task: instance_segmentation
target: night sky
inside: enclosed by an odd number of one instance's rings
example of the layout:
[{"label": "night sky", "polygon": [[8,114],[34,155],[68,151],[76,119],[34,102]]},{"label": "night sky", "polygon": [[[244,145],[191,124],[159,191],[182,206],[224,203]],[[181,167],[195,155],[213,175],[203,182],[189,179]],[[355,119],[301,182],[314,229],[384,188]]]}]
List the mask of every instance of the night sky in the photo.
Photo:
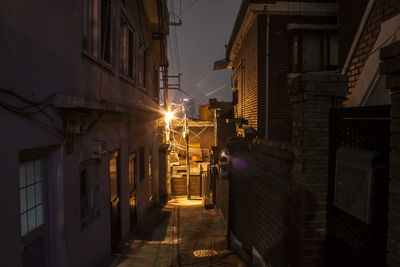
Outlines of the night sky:
[{"label": "night sky", "polygon": [[[225,44],[227,44],[232,31],[235,19],[240,6],[241,0],[182,0],[182,26],[170,28],[170,34],[168,42],[169,46],[170,75],[175,75],[180,72],[182,73],[182,89],[191,95],[196,98],[196,106],[207,102],[209,98],[217,98],[218,100],[231,101],[231,70],[225,70],[213,71],[213,62],[225,58]],[[168,0],[169,10],[176,15],[171,15],[171,19],[178,20],[179,12],[179,0]],[[182,97],[186,95],[170,92],[170,101],[179,103]],[[178,47],[179,56],[176,56],[175,35]],[[179,64],[177,59],[179,57]]]}]

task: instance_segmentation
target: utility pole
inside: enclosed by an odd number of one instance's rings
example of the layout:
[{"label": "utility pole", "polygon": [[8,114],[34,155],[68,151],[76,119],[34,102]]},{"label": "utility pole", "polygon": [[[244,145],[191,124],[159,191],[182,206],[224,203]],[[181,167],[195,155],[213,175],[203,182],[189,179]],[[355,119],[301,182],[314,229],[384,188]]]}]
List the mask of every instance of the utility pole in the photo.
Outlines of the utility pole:
[{"label": "utility pole", "polygon": [[187,113],[187,109],[185,109],[185,129],[184,134],[185,132],[186,148],[186,165],[187,183],[187,199],[189,200],[191,199],[190,186],[190,169],[189,150],[189,130]]}]

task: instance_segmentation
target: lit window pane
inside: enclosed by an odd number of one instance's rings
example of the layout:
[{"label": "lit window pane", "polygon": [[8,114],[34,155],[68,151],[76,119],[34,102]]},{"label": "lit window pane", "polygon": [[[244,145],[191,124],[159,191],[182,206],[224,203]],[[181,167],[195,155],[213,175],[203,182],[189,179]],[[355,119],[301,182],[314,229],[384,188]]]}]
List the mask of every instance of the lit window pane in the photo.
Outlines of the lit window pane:
[{"label": "lit window pane", "polygon": [[20,174],[19,172],[20,178],[20,188],[25,187],[26,185],[26,169],[25,164],[20,164]]},{"label": "lit window pane", "polygon": [[35,182],[41,181],[42,179],[42,167],[41,162],[40,160],[36,160],[34,163],[35,167]]},{"label": "lit window pane", "polygon": [[33,209],[28,211],[28,232],[29,232],[35,229],[36,227],[36,222],[35,209]]},{"label": "lit window pane", "polygon": [[20,216],[21,222],[21,236],[24,236],[27,232],[27,213],[25,213]]},{"label": "lit window pane", "polygon": [[35,198],[34,185],[32,185],[27,188],[27,201],[28,199],[27,203],[28,209],[30,209],[34,207],[35,205]]},{"label": "lit window pane", "polygon": [[27,174],[27,185],[33,184],[34,182],[34,162],[32,161],[28,162],[27,162],[26,166]]},{"label": "lit window pane", "polygon": [[35,189],[36,201],[36,205],[42,203],[42,183],[38,183],[36,184],[35,185]]},{"label": "lit window pane", "polygon": [[40,205],[36,207],[36,225],[37,227],[43,224],[43,205]]},{"label": "lit window pane", "polygon": [[21,191],[20,189],[20,213],[22,213],[26,211],[27,207],[27,196],[26,189],[22,189]]}]

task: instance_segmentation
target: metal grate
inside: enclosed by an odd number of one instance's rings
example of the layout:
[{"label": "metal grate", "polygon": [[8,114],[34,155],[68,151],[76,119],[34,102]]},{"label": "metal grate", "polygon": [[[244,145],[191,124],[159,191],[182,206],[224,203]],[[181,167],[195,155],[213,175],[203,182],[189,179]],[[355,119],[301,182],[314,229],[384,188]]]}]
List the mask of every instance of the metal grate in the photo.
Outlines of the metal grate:
[{"label": "metal grate", "polygon": [[[375,106],[373,107],[360,107],[354,108],[332,109],[330,116],[329,180],[328,199],[327,246],[327,266],[385,266],[386,246],[387,197],[388,177],[390,131],[390,106]],[[376,208],[373,214],[373,223],[368,225],[346,213],[333,205],[334,188],[335,182],[336,152],[340,146],[344,146],[358,149],[362,149],[379,153],[383,157],[379,167],[379,175],[374,186],[376,190],[373,206]]]}]

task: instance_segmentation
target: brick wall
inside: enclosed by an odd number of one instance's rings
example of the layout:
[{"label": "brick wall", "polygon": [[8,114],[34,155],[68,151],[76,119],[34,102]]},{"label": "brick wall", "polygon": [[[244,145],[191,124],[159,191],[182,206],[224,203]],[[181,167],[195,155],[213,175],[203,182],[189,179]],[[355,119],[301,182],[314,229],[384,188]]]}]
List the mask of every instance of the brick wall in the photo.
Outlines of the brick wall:
[{"label": "brick wall", "polygon": [[230,230],[239,241],[242,250],[251,255],[254,248],[260,253],[266,263],[276,266],[324,266],[325,256],[326,211],[327,207],[329,109],[336,106],[340,99],[345,95],[347,78],[336,73],[322,73],[304,74],[290,81],[289,86],[293,108],[293,136],[291,145],[284,142],[255,140],[250,144],[237,140],[229,143],[228,147],[230,155]]},{"label": "brick wall", "polygon": [[[316,17],[297,17],[291,16],[271,15],[270,20],[269,72],[268,115],[268,140],[285,141],[290,142],[291,138],[292,114],[292,109],[289,98],[287,80],[287,76],[290,72],[291,39],[291,35],[287,28],[287,23],[336,24],[336,18]],[[260,76],[265,76],[264,72],[260,72]],[[263,47],[266,48],[265,44]],[[265,71],[265,63],[264,68]]]},{"label": "brick wall", "polygon": [[257,130],[258,128],[258,121],[257,123],[258,115],[258,101],[257,96],[258,92],[257,83],[258,74],[257,57],[257,23],[253,23],[248,32],[243,42],[243,44],[233,64],[233,71],[234,71],[232,79],[234,83],[237,83],[238,97],[238,103],[235,107],[235,117],[239,118],[243,118],[249,121],[249,126]]},{"label": "brick wall", "polygon": [[247,144],[240,141],[236,141],[228,144],[230,156],[230,215],[229,220],[230,230],[242,243],[242,249],[251,257],[253,247],[258,250],[266,261],[274,266],[288,266],[287,261],[294,257],[289,255],[297,252],[297,248],[293,247],[297,244],[291,237],[296,236],[289,233],[294,229],[297,221],[293,218],[295,211],[289,208],[291,201],[289,190],[292,155],[288,147],[284,148],[271,144]]},{"label": "brick wall", "polygon": [[[235,107],[235,117],[244,118],[249,121],[249,126],[257,129],[259,138],[264,138],[267,130],[268,132],[268,140],[285,141],[289,142],[291,138],[291,113],[292,113],[287,86],[287,76],[290,70],[290,34],[287,29],[287,23],[305,23],[336,24],[336,18],[314,17],[296,17],[276,15],[272,15],[270,21],[269,67],[268,106],[268,111],[266,110],[267,70],[266,64],[267,56],[267,15],[258,15],[256,19],[251,26],[246,36],[243,40],[241,46],[233,63],[233,77],[234,89],[238,89],[238,103]],[[266,127],[266,122],[268,118],[268,127]]]},{"label": "brick wall", "polygon": [[342,0],[338,0],[338,37],[339,57],[339,61],[338,65],[339,69],[342,69],[345,63],[348,54],[359,26],[366,7],[369,1],[370,0],[360,0],[354,1]]},{"label": "brick wall", "polygon": [[380,58],[385,61],[381,65],[381,74],[386,74],[386,87],[391,90],[392,113],[391,130],[391,138],[390,145],[391,149],[390,160],[390,173],[389,196],[388,232],[387,245],[388,250],[387,261],[388,266],[400,266],[400,96],[399,92],[400,88],[400,42],[397,42],[381,50]]},{"label": "brick wall", "polygon": [[293,105],[293,140],[292,140],[294,156],[293,172],[294,190],[299,196],[301,203],[301,208],[299,212],[301,213],[300,227],[302,239],[299,266],[324,266],[325,253],[326,216],[327,204],[328,182],[328,158],[329,136],[329,108],[340,107],[341,103],[340,99],[344,97],[346,90],[346,77],[338,75],[337,73],[312,73],[300,76],[289,81],[289,89],[291,93],[291,101]]},{"label": "brick wall", "polygon": [[[372,51],[374,45],[380,33],[380,27],[382,23],[395,16],[400,14],[400,1],[396,0],[376,0],[370,14],[365,26],[363,30],[359,41],[353,54],[346,73],[348,80],[349,93],[350,95],[356,85],[362,71],[367,61],[369,55]],[[351,3],[349,7],[347,4],[354,1],[345,1],[346,5],[342,6],[343,9],[351,8]]]}]

